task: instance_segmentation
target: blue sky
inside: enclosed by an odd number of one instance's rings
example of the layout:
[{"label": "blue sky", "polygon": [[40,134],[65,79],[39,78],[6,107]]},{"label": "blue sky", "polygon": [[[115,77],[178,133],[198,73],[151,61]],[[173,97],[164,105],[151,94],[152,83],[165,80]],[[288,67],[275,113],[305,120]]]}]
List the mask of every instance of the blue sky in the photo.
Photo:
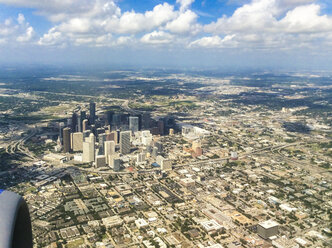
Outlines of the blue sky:
[{"label": "blue sky", "polygon": [[152,0],[42,0],[0,0],[0,64],[28,63],[41,64],[101,64],[138,66],[201,67],[211,68],[224,67],[242,68],[240,67],[307,69],[332,69],[332,0],[174,0],[170,1]]}]

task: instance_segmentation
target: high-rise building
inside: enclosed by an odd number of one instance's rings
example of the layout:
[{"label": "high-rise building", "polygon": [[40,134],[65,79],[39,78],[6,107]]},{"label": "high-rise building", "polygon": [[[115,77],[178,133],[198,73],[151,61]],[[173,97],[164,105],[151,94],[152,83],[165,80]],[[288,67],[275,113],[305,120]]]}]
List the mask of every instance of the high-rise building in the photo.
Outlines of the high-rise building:
[{"label": "high-rise building", "polygon": [[279,235],[278,234],[278,230],[279,224],[276,222],[272,220],[267,220],[267,221],[260,223],[257,226],[257,231],[258,235],[264,239],[267,239],[273,236]]},{"label": "high-rise building", "polygon": [[112,161],[113,169],[115,172],[119,172],[121,167],[121,160],[118,158],[113,158],[113,163]]},{"label": "high-rise building", "polygon": [[142,124],[143,121],[142,116],[141,114],[137,116],[139,120],[138,123],[139,123],[139,127],[138,130],[142,130],[143,126],[143,122]]},{"label": "high-rise building", "polygon": [[130,153],[131,143],[130,144],[131,131],[123,131],[121,132],[120,133],[120,153],[123,154],[128,154]]},{"label": "high-rise building", "polygon": [[104,124],[108,125],[111,125],[114,112],[112,111],[107,111],[106,116],[106,123]]},{"label": "high-rise building", "polygon": [[93,123],[90,127],[91,132],[96,136],[97,136],[97,130],[95,125]]},{"label": "high-rise building", "polygon": [[97,155],[96,158],[95,164],[96,168],[104,167],[106,164],[105,156],[103,155]]},{"label": "high-rise building", "polygon": [[96,115],[96,103],[92,102],[91,102],[89,107],[91,108],[89,108],[90,112],[90,123],[93,124],[95,123]]},{"label": "high-rise building", "polygon": [[106,141],[110,141],[113,140],[112,137],[111,132],[108,130],[106,130],[105,133],[106,137]]},{"label": "high-rise building", "polygon": [[61,144],[64,144],[62,143],[63,139],[63,130],[65,125],[64,122],[60,122],[59,125],[59,135]]},{"label": "high-rise building", "polygon": [[82,159],[84,163],[89,163],[94,161],[95,159],[95,152],[94,143],[91,142],[88,137],[88,139],[84,142],[83,143],[83,157]]},{"label": "high-rise building", "polygon": [[165,133],[165,126],[163,118],[162,120],[161,118],[158,122],[158,130],[160,135],[164,135]]},{"label": "high-rise building", "polygon": [[83,133],[81,132],[75,132],[77,133],[72,133],[71,137],[72,141],[71,144],[72,142],[72,149],[74,152],[83,151]]},{"label": "high-rise building", "polygon": [[137,163],[141,163],[145,161],[146,157],[146,153],[142,152],[142,153],[137,154]]},{"label": "high-rise building", "polygon": [[92,133],[90,133],[89,138],[89,142],[93,143],[93,145],[95,145],[96,139],[94,134]]},{"label": "high-rise building", "polygon": [[142,117],[142,124],[144,125],[142,125],[144,129],[149,129],[150,127],[151,117],[150,113],[144,113]]},{"label": "high-rise building", "polygon": [[78,121],[78,117],[76,113],[75,112],[72,114],[71,123],[71,130],[72,132],[76,132]]},{"label": "high-rise building", "polygon": [[142,131],[141,136],[142,144],[146,146],[150,145],[152,141],[153,137],[151,133],[149,132],[151,131],[145,130],[147,131]]},{"label": "high-rise building", "polygon": [[104,133],[98,135],[98,139],[99,147],[98,145],[101,154],[104,154],[105,147],[103,146],[105,146],[104,142],[106,141],[106,134]]},{"label": "high-rise building", "polygon": [[87,131],[83,131],[83,138],[84,142],[86,137],[87,138],[90,136],[91,132],[90,130],[85,130]]},{"label": "high-rise building", "polygon": [[119,133],[121,132],[117,131],[112,131],[113,135],[114,133],[114,138],[115,144],[119,144]]},{"label": "high-rise building", "polygon": [[129,119],[129,128],[132,132],[133,133],[137,132],[139,129],[139,118],[135,116],[130,116]]},{"label": "high-rise building", "polygon": [[87,119],[86,112],[87,111],[81,111],[80,113],[81,121],[83,121],[83,120]]},{"label": "high-rise building", "polygon": [[105,144],[105,151],[106,163],[110,164],[109,157],[115,154],[115,142],[113,141],[106,141]]},{"label": "high-rise building", "polygon": [[113,114],[112,119],[112,123],[115,128],[117,128],[120,124],[121,120],[121,116],[118,114]]},{"label": "high-rise building", "polygon": [[83,133],[85,131],[87,131],[88,127],[88,120],[86,119],[85,118],[82,122],[82,129]]},{"label": "high-rise building", "polygon": [[82,132],[82,123],[81,116],[78,116],[77,119],[77,132]]},{"label": "high-rise building", "polygon": [[163,157],[159,155],[158,157],[157,155],[156,162],[156,163],[160,165],[161,169],[161,170],[165,171],[170,170],[172,169],[172,165],[171,160],[167,159],[166,159]]},{"label": "high-rise building", "polygon": [[66,153],[70,152],[71,143],[70,138],[70,128],[67,127],[63,129],[63,151]]}]

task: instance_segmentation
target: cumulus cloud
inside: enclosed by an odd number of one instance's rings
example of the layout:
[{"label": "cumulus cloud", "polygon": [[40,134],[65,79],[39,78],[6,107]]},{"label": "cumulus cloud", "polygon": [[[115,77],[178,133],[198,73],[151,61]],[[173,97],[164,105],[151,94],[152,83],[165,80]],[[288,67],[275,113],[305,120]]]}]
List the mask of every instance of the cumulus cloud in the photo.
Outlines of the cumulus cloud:
[{"label": "cumulus cloud", "polygon": [[300,6],[288,12],[284,18],[279,22],[279,29],[288,32],[296,33],[307,32],[317,33],[318,32],[327,32],[332,31],[332,18],[325,15],[320,15],[321,9],[319,5],[315,4]]},{"label": "cumulus cloud", "polygon": [[235,47],[236,46],[236,42],[232,42],[232,41],[235,36],[236,35],[228,35],[223,38],[223,39],[218,36],[216,36],[204,37],[194,41],[189,44],[189,47],[200,47],[209,48],[224,47],[226,44],[229,48],[231,46]]},{"label": "cumulus cloud", "polygon": [[[148,10],[143,13],[140,13],[133,10],[122,13],[118,6],[115,5],[114,1],[106,0],[91,0],[95,3],[84,12],[82,9],[74,15],[71,11],[67,12],[53,14],[52,20],[61,20],[45,34],[40,39],[39,44],[58,45],[65,41],[74,44],[81,44],[100,45],[100,37],[111,36],[115,39],[118,35],[126,36],[134,35],[138,36],[142,34],[142,42],[144,43],[165,44],[167,39],[157,39],[165,36],[168,32],[179,35],[193,35],[198,33],[202,26],[197,23],[197,15],[192,11],[188,9],[193,1],[180,1],[180,10],[175,10],[174,5],[165,2],[154,6],[152,10]],[[123,40],[116,42],[107,39],[110,43],[101,43],[106,45],[113,44],[123,44]],[[75,0],[70,0],[71,4],[75,4]],[[133,41],[133,38],[126,41]]]},{"label": "cumulus cloud", "polygon": [[169,3],[163,3],[165,4],[160,4],[154,7],[152,11],[147,11],[143,14],[141,13],[137,13],[133,11],[124,13],[119,17],[115,16],[111,18],[108,18],[104,20],[105,27],[108,31],[112,31],[118,33],[136,33],[144,31],[148,31],[160,26],[166,23],[176,17],[176,12],[174,12],[174,6],[167,4]]},{"label": "cumulus cloud", "polygon": [[[300,44],[309,46],[319,39],[332,32],[332,17],[325,15],[321,15],[321,6],[309,0],[252,0],[251,2],[240,7],[229,17],[223,16],[216,21],[204,26],[204,32],[211,33],[217,35],[236,35],[237,42],[244,47],[255,47],[253,44],[258,48],[267,47],[277,47],[282,48],[285,46],[290,47],[294,47]],[[219,47],[218,41],[215,46]]]},{"label": "cumulus cloud", "polygon": [[236,10],[231,17],[224,16],[220,18],[215,22],[213,22],[205,26],[205,31],[213,33],[223,33],[228,32],[239,31],[243,32],[255,31],[261,30],[266,28],[270,28],[274,26],[276,21],[274,15],[277,11],[275,7],[275,0],[253,0],[251,4],[246,4]]},{"label": "cumulus cloud", "polygon": [[0,40],[1,40],[0,44],[6,44],[15,42],[24,43],[31,41],[34,38],[35,32],[28,22],[26,22],[24,15],[20,13],[16,19],[12,19],[10,18],[6,19],[3,23],[0,23]]},{"label": "cumulus cloud", "polygon": [[123,44],[133,39],[126,39],[122,38],[117,41],[110,38],[114,35],[120,35],[122,34],[126,36],[143,32],[147,32],[166,24],[169,21],[177,17],[177,12],[174,10],[174,6],[167,3],[157,5],[151,10],[144,13],[138,13],[134,11],[128,11],[121,14],[121,12],[116,5],[109,5],[114,2],[108,2],[107,7],[100,8],[100,1],[97,1],[93,11],[88,10],[88,13],[79,14],[74,17],[67,18],[66,21],[61,22],[52,28],[40,39],[39,44],[44,44],[57,45],[65,41],[78,45],[81,44],[87,44],[100,46],[102,44],[106,45]]},{"label": "cumulus cloud", "polygon": [[167,44],[172,42],[173,40],[173,35],[170,34],[163,31],[153,31],[153,32],[146,34],[141,38],[141,42],[143,43],[152,44],[156,44],[158,45],[163,44]]},{"label": "cumulus cloud", "polygon": [[[159,45],[180,44],[188,48],[198,47],[209,48],[226,48],[238,47],[258,49],[273,48],[284,49],[298,46],[307,47],[313,47],[322,44],[331,44],[332,30],[332,16],[324,15],[321,10],[322,6],[314,0],[228,0],[234,3],[241,4],[230,16],[223,15],[206,25],[200,23],[197,14],[190,9],[195,0],[177,0],[174,5],[166,2],[158,4],[151,9],[143,12],[138,12],[134,10],[123,12],[117,4],[117,0],[50,0],[46,1],[36,0],[0,0],[0,3],[22,7],[34,8],[36,14],[44,16],[51,22],[52,26],[48,31],[40,36],[37,44],[47,46],[64,46],[68,45],[83,46],[108,46],[150,44]],[[10,40],[18,42],[32,42],[36,34],[23,15],[19,15],[17,18],[4,20],[4,23],[0,23],[0,44]]]},{"label": "cumulus cloud", "polygon": [[0,0],[0,3],[2,3],[15,6],[32,8],[37,10],[37,13],[44,16],[50,20],[54,22],[58,22],[67,20],[74,17],[78,15],[83,15],[88,16],[111,12],[120,10],[112,0],[46,0],[48,1],[42,0]]},{"label": "cumulus cloud", "polygon": [[176,0],[176,3],[180,4],[180,11],[184,11],[188,9],[195,0]]},{"label": "cumulus cloud", "polygon": [[199,32],[199,31],[201,27],[196,21],[197,19],[197,15],[193,12],[190,10],[186,10],[188,11],[183,12],[175,19],[167,23],[166,28],[168,30],[174,33],[185,33],[190,32],[195,33]]}]

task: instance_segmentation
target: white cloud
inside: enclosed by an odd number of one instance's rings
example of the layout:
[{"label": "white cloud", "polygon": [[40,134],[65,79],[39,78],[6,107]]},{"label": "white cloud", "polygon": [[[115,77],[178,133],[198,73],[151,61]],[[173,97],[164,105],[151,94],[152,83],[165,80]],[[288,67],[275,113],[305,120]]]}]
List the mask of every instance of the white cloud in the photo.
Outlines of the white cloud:
[{"label": "white cloud", "polygon": [[78,15],[84,15],[89,16],[96,15],[104,13],[109,13],[115,11],[120,11],[116,5],[113,0],[46,0],[0,0],[0,3],[22,7],[26,7],[36,9],[39,14],[44,16],[51,20],[51,21],[58,22],[67,20]]},{"label": "white cloud", "polygon": [[[171,45],[181,45],[185,47],[227,48],[232,47],[260,49],[273,48],[279,49],[292,48],[300,45],[304,47],[312,47],[331,42],[332,32],[332,16],[321,14],[322,5],[314,0],[231,0],[243,4],[229,16],[222,16],[210,24],[204,25],[199,23],[197,14],[190,9],[195,0],[177,0],[175,6],[166,2],[157,5],[153,8],[144,12],[131,11],[121,12],[116,0],[1,0],[0,3],[22,7],[27,7],[35,9],[37,14],[44,16],[50,20],[53,25],[45,34],[41,35],[36,43],[40,45],[59,46],[73,45],[78,46],[109,46],[130,45],[137,46],[142,43],[148,44]],[[33,42],[36,35],[34,29],[29,24],[21,13],[17,18],[8,19],[0,24],[0,39],[2,44],[9,41],[24,42]]]},{"label": "white cloud", "polygon": [[137,13],[133,11],[124,13],[119,17],[114,17],[105,19],[104,22],[106,30],[117,33],[138,33],[144,31],[148,31],[160,26],[171,20],[176,17],[176,13],[174,11],[174,6],[167,4],[169,3],[163,3],[165,4],[160,4],[154,7],[152,11],[147,11],[143,14],[141,13]]},{"label": "white cloud", "polygon": [[38,42],[39,45],[58,45],[63,42],[64,42],[64,39],[61,32],[55,30],[55,28],[53,28],[49,30],[49,32],[43,35]]},{"label": "white cloud", "polygon": [[1,44],[13,44],[14,42],[18,42],[23,43],[31,41],[34,37],[35,33],[33,27],[29,26],[31,25],[25,21],[25,19],[24,15],[20,13],[16,19],[14,20],[10,18],[6,19],[4,23],[0,23],[0,36]]},{"label": "white cloud", "polygon": [[23,14],[19,13],[17,20],[17,22],[21,25],[23,25],[25,22],[25,18]]},{"label": "white cloud", "polygon": [[183,33],[190,32],[197,33],[201,27],[201,26],[196,23],[197,17],[197,15],[193,12],[191,10],[187,10],[187,11],[180,13],[180,15],[175,19],[167,23],[166,28],[168,30],[172,32],[173,33]]},{"label": "white cloud", "polygon": [[143,43],[152,44],[167,44],[172,42],[174,36],[170,34],[163,31],[153,31],[153,32],[146,34],[141,38],[141,42]]},{"label": "white cloud", "polygon": [[253,0],[251,4],[246,4],[236,10],[231,17],[224,16],[218,19],[217,21],[212,23],[205,26],[205,31],[213,33],[221,33],[237,31],[243,31],[248,32],[261,30],[266,28],[270,28],[274,26],[276,21],[274,15],[277,11],[275,7],[275,0]]},{"label": "white cloud", "polygon": [[195,47],[214,48],[220,48],[225,46],[226,44],[228,47],[232,46],[232,47],[236,46],[236,42],[232,42],[232,41],[235,36],[236,35],[228,35],[223,38],[223,39],[218,36],[216,36],[204,37],[194,41],[189,44],[189,47]]},{"label": "white cloud", "polygon": [[28,28],[27,26],[26,32],[23,34],[17,37],[17,41],[20,42],[26,42],[30,41],[33,37],[34,33],[34,29],[30,26]]},{"label": "white cloud", "polygon": [[[321,6],[315,3],[307,4],[313,1],[305,0],[252,0],[249,4],[245,4],[237,9],[231,17],[223,16],[216,21],[204,26],[205,32],[217,35],[236,35],[236,40],[239,46],[250,48],[294,48],[300,44],[308,47],[316,44],[319,39],[324,40],[327,34],[332,33],[332,17],[325,15],[321,15]],[[213,40],[201,40],[202,44],[206,42]]]},{"label": "white cloud", "polygon": [[[65,41],[76,44],[88,44],[93,45],[94,42],[97,46],[104,44],[105,46],[123,44],[124,40],[123,38],[118,41],[106,42],[100,43],[101,37],[108,37],[114,34],[121,34],[128,35],[151,31],[164,25],[178,16],[178,12],[174,11],[174,6],[167,3],[157,5],[151,10],[144,13],[137,13],[134,11],[127,11],[122,14],[118,7],[110,3],[110,5],[100,5],[100,1],[97,1],[93,9],[88,11],[89,12],[79,14],[74,17],[70,16],[64,21],[50,29],[48,33],[41,38],[39,44],[49,44],[54,45]],[[51,41],[52,38],[56,39],[55,41]],[[103,12],[107,11],[107,15]],[[62,39],[58,39],[61,35]]]},{"label": "white cloud", "polygon": [[195,0],[176,0],[176,3],[180,4],[180,10],[181,12],[187,10]]},{"label": "white cloud", "polygon": [[296,33],[307,32],[315,33],[320,32],[325,32],[332,31],[332,18],[325,15],[320,15],[320,6],[316,4],[312,4],[310,5],[300,6],[288,12],[284,18],[279,22],[279,29],[288,32]]}]

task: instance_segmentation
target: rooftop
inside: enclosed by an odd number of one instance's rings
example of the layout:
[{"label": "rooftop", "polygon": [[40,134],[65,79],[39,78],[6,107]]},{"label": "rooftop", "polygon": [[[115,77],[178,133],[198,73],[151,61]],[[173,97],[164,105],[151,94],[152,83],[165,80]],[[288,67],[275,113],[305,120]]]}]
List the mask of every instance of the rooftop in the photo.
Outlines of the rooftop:
[{"label": "rooftop", "polygon": [[272,220],[268,220],[266,221],[259,224],[259,225],[266,229],[272,228],[280,225],[279,224],[279,223],[276,222]]}]

